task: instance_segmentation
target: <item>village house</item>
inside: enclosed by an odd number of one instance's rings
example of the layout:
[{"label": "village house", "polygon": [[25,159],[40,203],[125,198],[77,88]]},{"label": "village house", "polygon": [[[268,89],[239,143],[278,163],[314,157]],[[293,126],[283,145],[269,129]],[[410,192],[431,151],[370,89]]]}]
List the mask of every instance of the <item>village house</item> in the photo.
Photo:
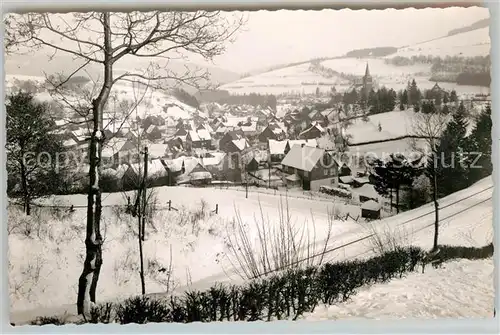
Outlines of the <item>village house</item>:
[{"label": "village house", "polygon": [[381,218],[381,206],[378,202],[371,200],[364,202],[361,206],[361,217],[372,220],[376,220]]},{"label": "village house", "polygon": [[301,145],[303,144],[310,147],[317,147],[317,142],[316,138],[311,140],[285,140],[281,141],[269,140],[268,148],[268,153],[270,157],[272,163],[280,163],[288,152],[289,152],[291,147],[295,145]]},{"label": "village house", "polygon": [[105,167],[117,167],[120,163],[120,153],[125,145],[128,141],[127,139],[114,137],[104,143],[101,156],[102,156],[102,162]]},{"label": "village house", "polygon": [[212,179],[211,173],[203,166],[198,158],[192,157],[181,157],[171,160],[162,160],[168,172],[168,182],[172,185],[188,184],[197,185],[205,185],[210,183]]},{"label": "village house", "polygon": [[186,137],[185,144],[186,150],[190,151],[194,149],[210,149],[212,145],[212,139],[210,133],[205,129],[201,129],[196,131],[189,131]]},{"label": "village house", "polygon": [[245,136],[242,130],[238,129],[239,130],[232,130],[226,131],[222,137],[219,141],[218,146],[219,146],[219,150],[226,152],[232,152],[226,148],[229,144],[230,142],[244,139],[245,140],[246,140]]},{"label": "village house", "polygon": [[212,180],[237,182],[241,182],[241,167],[238,160],[238,157],[233,155],[221,152],[208,152],[204,157],[200,158],[201,164],[212,174]]},{"label": "village house", "polygon": [[173,137],[168,139],[167,139],[163,142],[168,146],[167,150],[167,153],[172,155],[176,155],[185,151],[184,144],[184,142],[185,138],[179,137]]},{"label": "village house", "polygon": [[299,139],[313,139],[321,137],[325,132],[324,128],[316,122],[314,122],[306,129],[299,134]]},{"label": "village house", "polygon": [[244,154],[250,150],[251,146],[246,138],[242,138],[237,140],[233,140],[227,143],[224,147],[223,151],[227,153],[237,153]]},{"label": "village house", "polygon": [[159,126],[152,124],[145,130],[145,136],[148,140],[152,141],[156,141],[161,139],[163,136],[163,132],[161,128]]},{"label": "village house", "polygon": [[320,112],[316,110],[312,110],[308,115],[308,119],[309,119],[311,123],[315,123],[314,122],[322,126],[322,127],[326,127],[328,124],[328,119]]},{"label": "village house", "polygon": [[303,145],[294,145],[286,155],[281,164],[284,173],[283,182],[288,185],[296,185],[301,187],[305,190],[319,191],[320,186],[328,186],[337,185],[338,167],[336,162],[328,152],[323,149]]},{"label": "village house", "polygon": [[[162,160],[158,159],[152,159],[148,161],[148,170],[147,183],[148,187],[168,186],[169,184],[168,172]],[[139,163],[129,164],[127,170],[123,173],[122,180],[123,190],[132,190],[140,188],[144,177],[144,162],[137,162]]]},{"label": "village house", "polygon": [[283,141],[286,137],[286,132],[283,128],[283,127],[276,123],[272,123],[265,127],[264,130],[259,134],[258,138],[262,148],[265,149],[269,146],[268,145],[269,140],[279,141]]}]

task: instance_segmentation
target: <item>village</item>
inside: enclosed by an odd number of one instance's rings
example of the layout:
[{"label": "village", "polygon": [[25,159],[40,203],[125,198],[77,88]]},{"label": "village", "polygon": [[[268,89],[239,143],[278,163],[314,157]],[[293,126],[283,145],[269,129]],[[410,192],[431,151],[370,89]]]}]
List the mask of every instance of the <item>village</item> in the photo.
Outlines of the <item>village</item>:
[{"label": "village", "polygon": [[28,325],[181,323],[207,326],[246,321],[262,328],[263,323],[283,324],[300,320],[392,319],[495,316],[494,287],[493,171],[495,138],[492,118],[490,14],[487,8],[449,8],[397,10],[270,10],[252,11],[170,10],[114,12],[96,10],[86,13],[11,13],[5,19],[6,194],[8,249],[7,261],[11,327]]},{"label": "village", "polygon": [[[345,132],[354,120],[366,119],[370,112],[357,101],[345,101],[347,97],[358,94],[361,102],[364,96],[367,100],[377,86],[372,77],[367,63],[364,75],[343,94],[334,92],[307,94],[281,94],[273,107],[266,105],[256,105],[217,102],[229,96],[227,92],[220,90],[207,90],[198,92],[199,107],[195,108],[175,99],[163,106],[160,113],[121,119],[110,113],[104,116],[106,142],[103,149],[102,192],[117,192],[139,189],[144,173],[144,148],[147,148],[147,173],[148,187],[172,186],[244,188],[246,192],[261,192],[265,189],[293,196],[316,196],[339,200],[345,203],[361,207],[361,218],[376,219],[394,214],[397,204],[380,196],[370,182],[365,152],[349,153],[349,136]],[[79,159],[70,176],[72,193],[86,192],[87,185],[80,182],[88,175],[88,142],[89,132],[83,118],[76,116],[72,121],[56,120],[57,131],[66,151]],[[427,94],[431,96],[432,103],[450,95],[436,83]],[[475,95],[471,101],[482,106],[488,100],[489,96]],[[394,99],[395,111],[403,103]],[[431,100],[421,99],[419,103],[424,105]],[[383,131],[379,122],[377,131]],[[175,113],[180,110],[188,113]]]}]

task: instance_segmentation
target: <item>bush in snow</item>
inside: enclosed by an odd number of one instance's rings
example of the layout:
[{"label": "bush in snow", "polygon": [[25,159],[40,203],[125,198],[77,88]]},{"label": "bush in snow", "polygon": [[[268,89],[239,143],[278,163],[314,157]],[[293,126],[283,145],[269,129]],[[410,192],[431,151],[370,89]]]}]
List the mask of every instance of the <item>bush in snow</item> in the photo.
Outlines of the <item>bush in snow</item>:
[{"label": "bush in snow", "polygon": [[128,299],[123,303],[118,306],[116,312],[117,320],[122,324],[134,323],[143,324],[149,322],[164,322],[169,317],[170,311],[161,300],[154,300],[148,297],[140,296]]},{"label": "bush in snow", "polygon": [[368,247],[371,252],[376,255],[380,255],[406,247],[412,244],[412,240],[414,232],[411,228],[404,226],[399,226],[392,228],[388,225],[377,221],[373,222],[367,222],[363,225],[370,237],[367,240]]},{"label": "bush in snow", "polygon": [[[287,204],[280,200],[278,218],[274,220],[265,215],[259,201],[260,215],[260,221],[255,215],[252,224],[257,229],[253,236],[246,223],[237,210],[236,216],[232,226],[233,231],[228,233],[226,240],[227,251],[223,256],[231,265],[236,275],[244,279],[252,279],[261,277],[275,271],[317,265],[321,265],[323,257],[312,257],[315,251],[313,247],[317,241],[316,237],[317,233],[314,218],[312,216],[312,230],[306,222],[294,223]],[[328,213],[326,237],[323,243],[323,250],[327,248],[333,227],[334,213]]]},{"label": "bush in snow", "polygon": [[[205,291],[189,291],[180,296],[172,296],[167,299],[156,300],[144,296],[131,298],[115,307],[116,313],[108,311],[112,307],[95,309],[95,312],[102,311],[103,315],[95,315],[94,320],[104,319],[107,323],[115,321],[122,324],[135,323],[143,324],[149,322],[176,322],[181,323],[227,321],[268,321],[288,319],[296,319],[306,312],[313,312],[318,304],[332,304],[344,302],[354,295],[357,289],[366,285],[386,282],[393,278],[402,278],[406,273],[417,270],[417,265],[423,261],[424,251],[417,247],[398,248],[366,260],[353,260],[308,267],[304,269],[290,269],[282,273],[265,278],[251,281],[241,286],[233,286],[216,285]],[[492,257],[493,244],[480,248],[470,248],[441,246],[444,260],[464,257],[471,259]]]},{"label": "bush in snow", "polygon": [[438,252],[426,255],[422,269],[422,273],[424,271],[425,263],[431,263],[435,266],[439,266],[441,264],[446,261],[458,259],[467,259],[472,260],[485,259],[493,256],[494,250],[493,242],[487,245],[479,248],[475,247],[451,246],[446,245],[442,245],[438,246]]},{"label": "bush in snow", "polygon": [[334,188],[326,186],[320,186],[320,187],[319,191],[323,193],[329,194],[329,195],[341,197],[345,198],[350,199],[352,198],[352,194],[350,191],[340,188]]}]

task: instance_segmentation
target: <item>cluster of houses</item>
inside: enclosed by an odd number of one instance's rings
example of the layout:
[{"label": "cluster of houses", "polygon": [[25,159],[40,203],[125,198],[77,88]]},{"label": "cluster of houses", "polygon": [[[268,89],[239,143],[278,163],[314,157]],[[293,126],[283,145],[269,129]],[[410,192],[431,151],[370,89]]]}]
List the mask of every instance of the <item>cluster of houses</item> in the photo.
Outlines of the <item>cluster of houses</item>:
[{"label": "cluster of houses", "polygon": [[[168,108],[164,108],[164,113],[120,122],[108,117],[104,117],[106,141],[102,153],[103,175],[108,181],[107,191],[114,191],[138,188],[142,179],[144,166],[144,147],[148,148],[148,177],[153,186],[169,186],[185,184],[198,185],[207,185],[215,183],[248,183],[250,179],[259,184],[272,185],[276,187],[298,188],[309,191],[319,191],[322,186],[337,187],[341,184],[364,187],[360,177],[351,177],[352,171],[345,163],[336,158],[337,144],[331,134],[332,126],[340,116],[341,111],[339,107],[318,111],[302,106],[279,113],[269,108],[219,105],[212,103],[201,107],[187,117],[175,117],[169,114]],[[86,158],[88,147],[89,131],[81,126],[81,122],[66,123],[61,120],[57,122],[59,134],[67,151],[74,151]],[[77,168],[77,173],[88,174],[88,165],[80,164]],[[265,176],[259,172],[266,171]]]}]

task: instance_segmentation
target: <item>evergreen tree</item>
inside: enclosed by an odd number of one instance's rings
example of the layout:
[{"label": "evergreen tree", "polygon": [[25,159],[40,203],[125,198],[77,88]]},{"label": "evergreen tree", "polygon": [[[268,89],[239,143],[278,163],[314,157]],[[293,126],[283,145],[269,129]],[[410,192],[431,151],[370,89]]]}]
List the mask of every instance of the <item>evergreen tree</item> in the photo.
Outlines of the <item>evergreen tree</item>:
[{"label": "evergreen tree", "polygon": [[435,104],[438,106],[442,106],[441,105],[443,101],[442,96],[441,94],[437,94],[434,100],[435,100]]},{"label": "evergreen tree", "polygon": [[61,174],[62,170],[66,170],[71,162],[58,161],[63,157],[58,156],[63,152],[62,142],[53,133],[55,125],[48,112],[48,106],[36,101],[30,93],[20,92],[7,97],[6,109],[7,113],[7,121],[6,125],[7,135],[6,147],[7,153],[7,168],[9,185],[13,187],[7,190],[9,195],[13,197],[18,197],[22,199],[25,213],[30,216],[30,205],[32,200],[38,197],[56,193],[57,189],[64,186]]},{"label": "evergreen tree", "polygon": [[399,104],[399,110],[402,111],[406,108],[405,107],[403,103],[401,101]]},{"label": "evergreen tree", "polygon": [[431,100],[429,101],[427,101],[423,102],[421,108],[421,112],[427,114],[432,114],[436,112],[436,108],[433,101]]},{"label": "evergreen tree", "polygon": [[442,99],[444,104],[447,104],[449,101],[449,94],[446,92],[444,92],[443,95],[443,99]]},{"label": "evergreen tree", "polygon": [[454,90],[452,90],[450,94],[449,100],[454,103],[458,101],[458,97],[456,91]]},{"label": "evergreen tree", "polygon": [[398,214],[399,210],[400,199],[399,194],[402,186],[410,186],[416,177],[420,175],[423,171],[419,159],[412,161],[405,157],[404,155],[395,153],[390,155],[386,161],[377,158],[372,164],[371,162],[372,172],[369,178],[375,189],[380,195],[385,196],[389,195],[391,200],[391,209],[392,207],[392,193],[395,192],[396,198],[396,206]]},{"label": "evergreen tree", "polygon": [[404,105],[408,105],[408,91],[405,89],[403,92],[402,96],[401,97],[401,103]]},{"label": "evergreen tree", "polygon": [[[489,104],[477,118],[475,125],[470,135],[471,151],[471,155],[470,159],[473,164],[470,169],[470,182],[472,183],[489,175],[492,173],[492,163],[491,159],[492,151],[492,141],[491,132],[492,126],[491,111],[491,107]],[[476,158],[479,154],[479,159]],[[473,161],[477,159],[478,161],[474,162]]]},{"label": "evergreen tree", "polygon": [[408,101],[409,99],[409,104],[415,104],[420,102],[422,94],[421,93],[416,83],[415,79],[413,79],[409,88],[409,94]]},{"label": "evergreen tree", "polygon": [[453,115],[452,118],[448,123],[440,139],[436,154],[436,162],[441,173],[438,178],[438,182],[440,189],[438,193],[439,197],[444,196],[465,188],[469,186],[469,155],[467,154],[470,148],[470,142],[466,137],[468,122],[467,120],[465,107],[462,102],[457,110]]},{"label": "evergreen tree", "polygon": [[441,110],[443,114],[449,114],[450,112],[448,105],[444,105],[442,108],[442,110]]}]

